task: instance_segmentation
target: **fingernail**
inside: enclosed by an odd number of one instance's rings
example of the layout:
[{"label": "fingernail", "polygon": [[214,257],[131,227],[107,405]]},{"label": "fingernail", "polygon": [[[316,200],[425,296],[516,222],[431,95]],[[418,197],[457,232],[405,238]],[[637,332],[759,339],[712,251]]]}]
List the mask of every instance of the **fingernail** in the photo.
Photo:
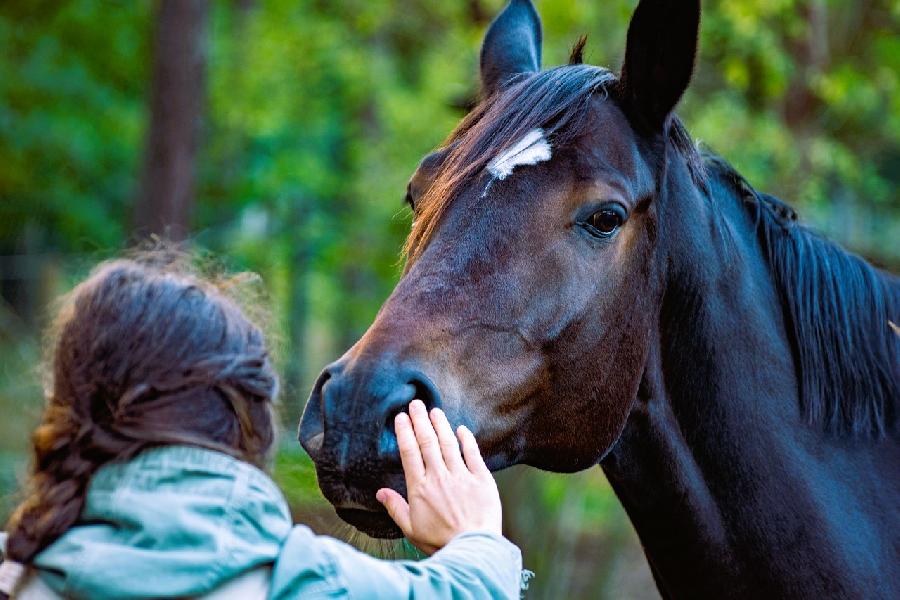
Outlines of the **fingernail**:
[{"label": "fingernail", "polygon": [[424,404],[421,400],[415,399],[410,403],[410,410],[425,410],[425,408]]},{"label": "fingernail", "polygon": [[394,419],[395,423],[395,427],[398,426],[407,426],[409,417],[406,413],[401,412],[396,415]]},{"label": "fingernail", "polygon": [[379,489],[376,493],[376,498],[378,501],[383,503],[385,500],[386,493],[381,489]]}]

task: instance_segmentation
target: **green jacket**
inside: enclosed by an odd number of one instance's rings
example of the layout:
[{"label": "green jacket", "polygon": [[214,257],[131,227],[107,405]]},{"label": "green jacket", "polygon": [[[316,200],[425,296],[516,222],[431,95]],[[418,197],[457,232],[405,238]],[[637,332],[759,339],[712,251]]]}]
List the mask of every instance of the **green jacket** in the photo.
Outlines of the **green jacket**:
[{"label": "green jacket", "polygon": [[271,566],[270,598],[518,598],[520,591],[521,556],[518,548],[500,536],[480,532],[461,534],[433,556],[421,561],[380,561],[332,538],[317,536],[304,526],[293,526],[287,504],[274,482],[257,468],[219,452],[184,446],[170,446],[146,451],[131,461],[103,466],[92,479],[80,522],[37,556],[33,564],[44,583],[65,597],[98,599],[196,596],[204,594],[257,567]]}]

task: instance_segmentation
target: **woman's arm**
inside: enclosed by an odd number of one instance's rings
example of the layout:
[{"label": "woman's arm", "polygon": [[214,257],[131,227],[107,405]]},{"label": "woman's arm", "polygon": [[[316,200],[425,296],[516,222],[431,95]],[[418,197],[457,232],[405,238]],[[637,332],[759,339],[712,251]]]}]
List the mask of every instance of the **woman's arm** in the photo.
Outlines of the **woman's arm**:
[{"label": "woman's arm", "polygon": [[461,534],[430,557],[420,561],[393,561],[376,559],[330,537],[314,535],[307,527],[299,526],[292,531],[274,568],[270,596],[271,600],[294,600],[300,598],[334,598],[377,599],[414,598],[429,599],[450,598],[462,600],[489,599],[518,599],[520,595],[521,575],[521,553],[515,545],[495,533],[474,531]]}]

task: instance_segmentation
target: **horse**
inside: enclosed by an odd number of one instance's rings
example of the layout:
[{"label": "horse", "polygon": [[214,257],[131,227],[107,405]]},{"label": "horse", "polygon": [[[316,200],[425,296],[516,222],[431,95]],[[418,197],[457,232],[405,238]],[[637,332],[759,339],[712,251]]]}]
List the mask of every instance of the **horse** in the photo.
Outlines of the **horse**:
[{"label": "horse", "polygon": [[391,421],[415,397],[474,431],[491,470],[520,463],[555,472],[572,472],[600,465],[637,531],[658,588],[664,598],[899,598],[900,587],[900,340],[890,324],[900,322],[899,280],[804,227],[788,204],[757,190],[722,158],[698,150],[674,110],[693,74],[700,21],[700,0],[640,0],[629,25],[621,73],[583,63],[581,40],[567,65],[541,70],[541,21],[530,0],[511,0],[489,27],[480,53],[481,99],[439,149],[424,158],[409,183],[407,197],[414,213],[402,276],[364,336],[318,377],[299,425],[299,440],[315,463],[320,488],[342,519],[375,537],[400,535],[373,495],[383,485],[406,492]]}]

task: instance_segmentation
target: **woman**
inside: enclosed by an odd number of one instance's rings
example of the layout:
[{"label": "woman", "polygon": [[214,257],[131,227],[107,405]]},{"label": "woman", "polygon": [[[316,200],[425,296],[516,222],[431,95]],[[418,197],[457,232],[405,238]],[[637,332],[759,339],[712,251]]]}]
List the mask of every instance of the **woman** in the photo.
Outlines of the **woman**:
[{"label": "woman", "polygon": [[380,489],[377,496],[409,540],[431,557],[419,562],[376,560],[334,539],[316,536],[305,526],[294,526],[280,490],[263,471],[275,438],[272,405],[278,386],[263,335],[223,289],[169,260],[119,260],[103,264],[71,293],[57,321],[47,408],[33,437],[34,464],[25,499],[9,521],[5,560],[0,570],[0,587],[13,597],[133,598],[198,596],[254,598],[519,597],[521,552],[501,535],[501,507],[495,483],[482,460],[472,433],[460,426],[456,436],[440,410],[428,413],[418,400],[394,422],[408,487],[408,502],[394,490]]}]

